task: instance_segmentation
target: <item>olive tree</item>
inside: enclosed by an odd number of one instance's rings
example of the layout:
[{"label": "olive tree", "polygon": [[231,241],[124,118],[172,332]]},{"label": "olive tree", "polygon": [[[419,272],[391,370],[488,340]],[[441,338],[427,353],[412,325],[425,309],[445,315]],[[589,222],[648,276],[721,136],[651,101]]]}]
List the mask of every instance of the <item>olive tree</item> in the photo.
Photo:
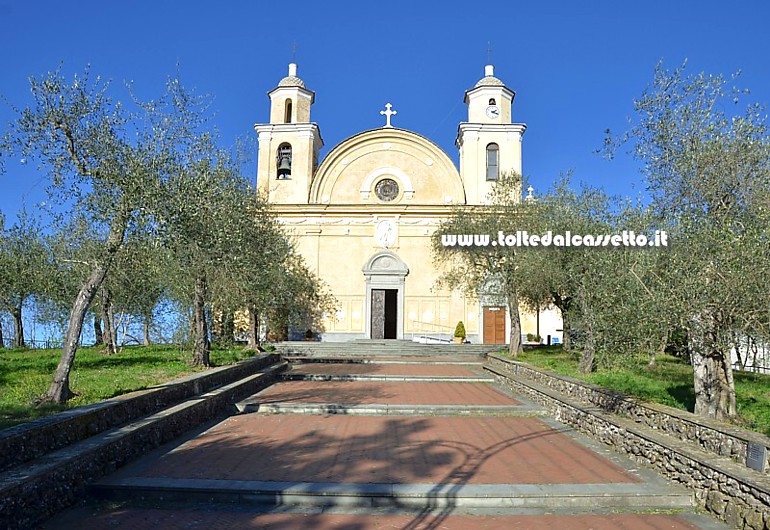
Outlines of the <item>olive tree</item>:
[{"label": "olive tree", "polygon": [[523,351],[521,337],[520,300],[520,272],[519,261],[520,249],[496,244],[459,244],[459,239],[453,244],[444,244],[458,236],[489,235],[492,239],[500,232],[515,233],[517,224],[527,212],[521,201],[522,177],[514,173],[501,174],[489,197],[490,204],[486,206],[463,206],[456,209],[451,217],[444,221],[433,235],[432,244],[434,260],[442,271],[438,284],[451,288],[463,289],[472,297],[482,296],[497,299],[507,304],[511,320],[509,346],[510,353],[515,356]]},{"label": "olive tree", "polygon": [[43,235],[39,222],[28,213],[24,208],[19,213],[17,222],[6,230],[0,230],[0,310],[5,309],[13,318],[14,335],[12,346],[19,348],[26,346],[24,328],[24,307],[34,297],[41,298],[45,295],[47,282],[52,272],[51,252]]},{"label": "olive tree", "polygon": [[653,199],[652,207],[663,224],[669,225],[675,234],[665,282],[665,293],[671,313],[678,315],[689,339],[689,352],[693,369],[696,414],[717,418],[733,416],[736,412],[731,350],[737,337],[753,337],[768,341],[768,319],[766,304],[770,291],[766,278],[770,272],[770,257],[766,250],[770,227],[770,146],[764,109],[754,103],[742,110],[737,106],[744,92],[732,88],[736,78],[703,74],[686,75],[684,66],[671,71],[658,64],[651,84],[634,104],[635,116],[629,131],[619,137],[608,136],[609,154],[616,145],[627,143],[642,164]]},{"label": "olive tree", "polygon": [[663,245],[660,227],[656,226],[648,208],[634,201],[609,196],[600,189],[583,186],[574,191],[569,177],[561,179],[549,192],[539,197],[528,218],[536,232],[550,231],[554,233],[598,236],[580,245],[527,249],[523,263],[523,293],[543,291],[551,294],[551,300],[561,311],[565,336],[565,349],[571,349],[573,337],[578,339],[577,349],[580,355],[579,370],[587,372],[600,365],[608,367],[644,352],[652,358],[664,346],[671,324],[662,305],[664,299],[659,289],[659,268],[663,267],[669,254],[666,246],[626,246],[625,242],[643,236],[647,241]]},{"label": "olive tree", "polygon": [[177,80],[168,81],[166,95],[159,100],[145,103],[128,98],[133,109],[111,98],[111,85],[98,77],[92,79],[88,70],[68,81],[59,70],[30,79],[32,101],[28,107],[16,110],[18,115],[0,141],[1,155],[36,160],[49,177],[51,198],[87,220],[93,237],[101,243],[88,265],[88,271],[71,306],[61,359],[50,387],[40,401],[62,403],[73,395],[69,385],[69,376],[80,339],[86,313],[131,230],[145,222],[158,207],[154,193],[159,183],[184,165],[186,146],[201,124],[202,108],[185,93]]}]

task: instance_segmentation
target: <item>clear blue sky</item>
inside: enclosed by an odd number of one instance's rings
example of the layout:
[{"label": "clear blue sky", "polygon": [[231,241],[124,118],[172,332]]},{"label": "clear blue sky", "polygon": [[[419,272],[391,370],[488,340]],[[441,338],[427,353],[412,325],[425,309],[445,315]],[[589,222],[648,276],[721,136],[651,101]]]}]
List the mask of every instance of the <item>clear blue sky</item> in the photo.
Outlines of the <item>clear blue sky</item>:
[{"label": "clear blue sky", "polygon": [[[184,84],[215,96],[215,122],[225,144],[252,133],[254,123],[268,121],[268,93],[286,73],[294,40],[300,76],[317,95],[311,118],[319,124],[326,145],[322,155],[351,134],[383,125],[379,111],[390,101],[398,112],[392,124],[430,137],[456,161],[455,137],[458,123],[468,118],[462,96],[483,74],[488,42],[492,44],[495,74],[517,93],[513,120],[529,125],[524,138],[524,172],[538,190],[547,188],[560,173],[574,168],[576,180],[603,187],[610,192],[634,196],[643,191],[643,183],[630,160],[608,162],[592,152],[602,144],[604,129],[622,130],[633,104],[649,81],[658,59],[675,68],[687,57],[690,72],[731,73],[742,69],[742,85],[751,89],[753,100],[770,104],[770,1],[735,2],[659,0],[641,2],[603,1],[475,2],[414,0],[407,2],[317,1],[101,1],[0,0],[0,95],[21,108],[29,103],[28,76],[44,74],[61,63],[68,76],[91,64],[92,72],[113,80],[116,97],[125,98],[124,81],[133,81],[141,97],[159,96],[165,81],[179,67]],[[44,198],[45,178],[31,165],[23,166],[11,160],[0,180],[0,208],[11,220],[23,202],[31,209]],[[7,104],[0,102],[0,128],[14,116]]]}]

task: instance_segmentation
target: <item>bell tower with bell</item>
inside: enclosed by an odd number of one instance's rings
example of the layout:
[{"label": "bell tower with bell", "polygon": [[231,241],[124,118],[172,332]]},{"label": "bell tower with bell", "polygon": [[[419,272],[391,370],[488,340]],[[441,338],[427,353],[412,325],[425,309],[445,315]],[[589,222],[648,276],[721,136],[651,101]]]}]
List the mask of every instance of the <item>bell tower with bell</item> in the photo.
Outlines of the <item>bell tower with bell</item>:
[{"label": "bell tower with bell", "polygon": [[273,204],[306,204],[314,172],[317,167],[319,154],[323,142],[318,125],[310,121],[310,108],[314,101],[314,92],[307,89],[304,83],[297,75],[297,65],[290,62],[288,73],[268,95],[271,103],[270,112],[270,123],[255,125],[259,143],[258,151],[257,184],[259,192]]},{"label": "bell tower with bell", "polygon": [[468,106],[468,121],[459,125],[456,145],[460,152],[460,173],[466,189],[466,203],[470,205],[480,205],[487,203],[487,197],[493,186],[503,173],[522,173],[522,139],[527,125],[512,123],[512,108],[515,92],[510,89],[500,80],[494,76],[494,66],[488,63],[485,68],[485,76],[471,89],[466,92],[464,101]]}]

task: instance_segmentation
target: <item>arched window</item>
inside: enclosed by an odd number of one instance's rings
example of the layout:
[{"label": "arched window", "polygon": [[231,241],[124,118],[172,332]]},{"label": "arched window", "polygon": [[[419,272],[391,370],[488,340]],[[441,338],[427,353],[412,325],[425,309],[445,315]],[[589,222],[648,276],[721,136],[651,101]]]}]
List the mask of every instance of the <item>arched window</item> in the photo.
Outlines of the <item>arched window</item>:
[{"label": "arched window", "polygon": [[486,181],[494,181],[498,179],[499,171],[499,146],[495,143],[491,143],[487,145],[486,152]]},{"label": "arched window", "polygon": [[490,98],[489,101],[488,105],[496,105],[496,100],[494,98]]},{"label": "arched window", "polygon": [[277,179],[287,179],[291,178],[292,149],[290,144],[286,143],[282,143],[278,149],[276,158],[277,166]]},{"label": "arched window", "polygon": [[291,99],[287,99],[285,103],[285,112],[284,123],[292,123],[292,107],[293,107]]}]

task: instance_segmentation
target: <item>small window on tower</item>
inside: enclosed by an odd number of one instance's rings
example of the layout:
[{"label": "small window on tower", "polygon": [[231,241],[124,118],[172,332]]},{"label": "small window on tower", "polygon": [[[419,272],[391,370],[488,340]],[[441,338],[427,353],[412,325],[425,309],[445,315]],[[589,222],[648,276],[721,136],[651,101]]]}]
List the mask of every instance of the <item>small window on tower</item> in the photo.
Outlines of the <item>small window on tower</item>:
[{"label": "small window on tower", "polygon": [[284,123],[292,123],[292,113],[293,107],[291,98],[286,100],[285,109],[285,118]]},{"label": "small window on tower", "polygon": [[496,105],[496,101],[495,98],[490,98],[489,101],[488,105]]},{"label": "small window on tower", "polygon": [[277,178],[282,180],[291,178],[292,149],[290,144],[284,143],[279,146],[277,153]]},{"label": "small window on tower", "polygon": [[497,181],[499,174],[499,148],[497,144],[493,143],[487,145],[486,152],[487,157],[486,160],[486,181]]}]

